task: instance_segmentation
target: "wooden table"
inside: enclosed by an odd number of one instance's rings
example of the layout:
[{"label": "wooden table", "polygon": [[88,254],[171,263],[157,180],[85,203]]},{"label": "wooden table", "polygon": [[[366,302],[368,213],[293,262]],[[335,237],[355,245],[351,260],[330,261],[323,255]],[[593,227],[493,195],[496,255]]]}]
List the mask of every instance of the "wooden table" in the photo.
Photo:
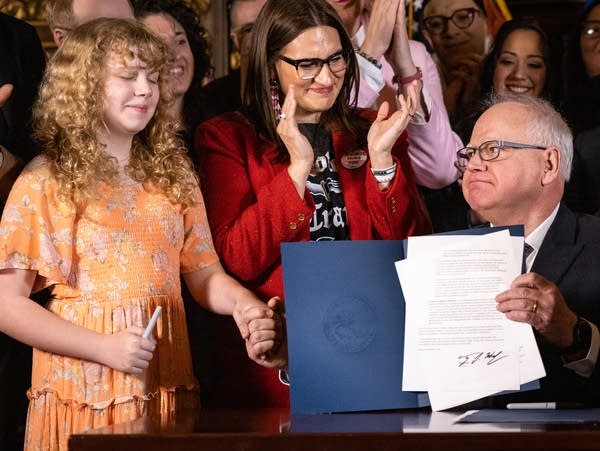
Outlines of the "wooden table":
[{"label": "wooden table", "polygon": [[226,450],[231,451],[293,451],[297,450],[318,451],[334,451],[441,450],[445,451],[496,450],[550,451],[555,450],[600,450],[600,422],[572,425],[526,424],[451,424],[457,413],[433,412],[427,409],[386,412],[304,416],[293,416],[285,409],[260,409],[216,410],[205,409],[198,412],[187,412],[163,423],[147,418],[71,436],[69,443],[69,451],[192,451]]}]

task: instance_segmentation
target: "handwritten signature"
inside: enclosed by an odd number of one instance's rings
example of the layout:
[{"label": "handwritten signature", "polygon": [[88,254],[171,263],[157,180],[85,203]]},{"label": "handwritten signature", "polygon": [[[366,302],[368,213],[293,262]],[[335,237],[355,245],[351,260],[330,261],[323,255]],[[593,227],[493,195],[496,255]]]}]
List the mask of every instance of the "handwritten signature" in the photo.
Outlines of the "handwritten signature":
[{"label": "handwritten signature", "polygon": [[477,364],[484,364],[491,365],[509,356],[503,352],[505,351],[484,351],[482,352],[474,352],[469,354],[463,355],[458,356],[458,367],[471,366]]}]

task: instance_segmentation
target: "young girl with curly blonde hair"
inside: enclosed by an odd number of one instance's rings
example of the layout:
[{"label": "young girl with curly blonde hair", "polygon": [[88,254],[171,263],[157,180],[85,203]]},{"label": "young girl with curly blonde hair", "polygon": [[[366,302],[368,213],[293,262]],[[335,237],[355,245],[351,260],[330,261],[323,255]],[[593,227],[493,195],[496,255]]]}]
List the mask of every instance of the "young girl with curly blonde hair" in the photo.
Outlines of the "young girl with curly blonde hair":
[{"label": "young girl with curly blonde hair", "polygon": [[[168,52],[160,40],[135,23],[118,19],[98,19],[75,29],[49,63],[34,112],[35,136],[43,152],[24,169],[9,196],[0,225],[0,330],[34,347],[32,381],[25,450],[66,450],[69,434],[150,415],[164,420],[179,409],[198,407],[197,383],[193,376],[180,284],[180,273],[197,301],[214,312],[234,315],[250,358],[266,366],[278,366],[277,341],[281,326],[275,297],[266,304],[223,272],[214,250],[196,177],[177,133],[176,121],[169,116],[169,97],[166,86]],[[143,338],[144,327],[157,306],[163,309],[153,337]],[[53,294],[45,309],[30,299],[30,293],[48,287]]]}]

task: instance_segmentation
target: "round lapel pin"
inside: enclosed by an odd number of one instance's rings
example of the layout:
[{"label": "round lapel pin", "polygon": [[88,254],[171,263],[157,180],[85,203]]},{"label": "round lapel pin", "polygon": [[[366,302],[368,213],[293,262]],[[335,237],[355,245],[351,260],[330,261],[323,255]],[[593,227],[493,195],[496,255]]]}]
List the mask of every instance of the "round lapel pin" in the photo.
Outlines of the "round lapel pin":
[{"label": "round lapel pin", "polygon": [[359,149],[354,151],[346,153],[342,156],[341,161],[342,166],[348,169],[356,169],[364,165],[368,158],[367,154],[363,149]]}]

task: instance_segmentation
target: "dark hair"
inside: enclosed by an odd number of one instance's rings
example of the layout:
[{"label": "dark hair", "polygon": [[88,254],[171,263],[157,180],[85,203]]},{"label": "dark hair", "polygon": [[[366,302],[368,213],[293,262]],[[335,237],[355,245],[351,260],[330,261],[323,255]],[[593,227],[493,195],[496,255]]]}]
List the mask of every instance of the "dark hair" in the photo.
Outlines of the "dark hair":
[{"label": "dark hair", "polygon": [[[277,122],[272,104],[270,91],[271,75],[275,70],[275,65],[282,49],[306,30],[318,26],[329,26],[338,31],[343,51],[347,53],[348,66],[344,75],[343,86],[333,106],[321,114],[321,123],[330,128],[335,125],[340,126],[353,134],[361,141],[366,135],[365,122],[360,119],[356,110],[357,99],[353,94],[358,92],[358,67],[352,43],[334,9],[325,0],[269,0],[262,9],[254,25],[243,101],[243,105],[248,117],[279,146],[279,159],[287,159],[288,154],[276,130]],[[280,103],[283,104],[284,96],[280,91]]]},{"label": "dark hair", "polygon": [[184,97],[183,117],[188,133],[192,133],[201,115],[198,105],[198,93],[202,86],[203,79],[212,72],[209,55],[207,51],[207,31],[202,25],[196,12],[192,9],[182,0],[132,0],[135,16],[140,19],[144,18],[150,15],[163,14],[170,16],[180,23],[186,33],[194,59],[194,72],[192,82]]},{"label": "dark hair", "polygon": [[556,82],[556,76],[553,66],[552,53],[548,37],[542,26],[535,18],[529,17],[519,19],[515,19],[504,22],[498,30],[493,44],[485,58],[482,64],[481,85],[483,93],[490,93],[493,89],[493,79],[495,70],[506,39],[515,31],[522,30],[530,30],[536,32],[540,39],[541,50],[542,56],[546,65],[546,80],[541,95],[545,99],[552,101],[555,94]]},{"label": "dark hair", "polygon": [[564,73],[565,87],[564,91],[565,99],[565,112],[574,131],[576,133],[588,123],[591,121],[596,122],[596,118],[592,118],[588,117],[588,109],[583,107],[589,105],[590,101],[590,82],[593,81],[588,75],[583,59],[581,51],[580,40],[583,25],[592,9],[596,6],[600,5],[600,0],[592,0],[585,2],[569,41],[565,59]]},{"label": "dark hair", "polygon": [[580,37],[583,25],[586,20],[589,13],[595,6],[600,5],[600,0],[592,0],[586,2],[577,21],[574,31],[569,42],[569,47],[567,52],[565,76],[567,87],[567,96],[569,95],[568,88],[573,88],[587,81],[588,77],[586,69],[582,58],[580,44]]},{"label": "dark hair", "polygon": [[[484,1],[482,0],[473,0],[473,1],[478,7],[482,12],[484,15],[488,15],[484,5]],[[421,19],[423,19],[425,9],[426,5],[429,3],[429,0],[424,0],[422,4],[421,12]]]}]

